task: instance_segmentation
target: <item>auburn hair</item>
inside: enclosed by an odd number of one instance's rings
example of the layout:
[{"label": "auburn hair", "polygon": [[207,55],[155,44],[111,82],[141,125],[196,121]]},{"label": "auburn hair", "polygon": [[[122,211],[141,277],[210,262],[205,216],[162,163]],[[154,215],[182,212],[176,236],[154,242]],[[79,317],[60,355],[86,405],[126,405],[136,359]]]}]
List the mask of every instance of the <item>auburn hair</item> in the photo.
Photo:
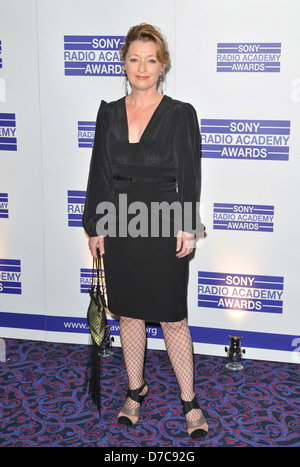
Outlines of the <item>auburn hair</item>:
[{"label": "auburn hair", "polygon": [[158,61],[163,64],[165,68],[169,66],[170,62],[170,57],[167,43],[161,32],[159,28],[146,23],[141,23],[140,25],[134,26],[130,28],[127,34],[123,45],[120,50],[121,57],[124,62],[130,46],[133,41],[140,40],[145,42],[150,41],[155,42],[156,48],[156,52]]}]

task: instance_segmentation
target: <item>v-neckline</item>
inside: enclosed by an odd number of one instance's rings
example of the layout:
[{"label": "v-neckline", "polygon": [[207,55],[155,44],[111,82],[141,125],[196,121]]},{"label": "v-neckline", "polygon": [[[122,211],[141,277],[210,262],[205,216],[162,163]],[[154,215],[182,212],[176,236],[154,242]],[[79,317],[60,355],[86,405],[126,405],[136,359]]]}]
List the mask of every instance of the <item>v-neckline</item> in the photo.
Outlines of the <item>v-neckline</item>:
[{"label": "v-neckline", "polygon": [[136,145],[141,143],[144,136],[157,113],[160,107],[166,96],[164,94],[163,96],[159,103],[152,114],[140,137],[139,141],[135,142],[130,142],[129,139],[129,128],[127,111],[126,102],[126,96],[124,96],[123,101],[125,116],[126,128],[127,142],[132,145]]}]

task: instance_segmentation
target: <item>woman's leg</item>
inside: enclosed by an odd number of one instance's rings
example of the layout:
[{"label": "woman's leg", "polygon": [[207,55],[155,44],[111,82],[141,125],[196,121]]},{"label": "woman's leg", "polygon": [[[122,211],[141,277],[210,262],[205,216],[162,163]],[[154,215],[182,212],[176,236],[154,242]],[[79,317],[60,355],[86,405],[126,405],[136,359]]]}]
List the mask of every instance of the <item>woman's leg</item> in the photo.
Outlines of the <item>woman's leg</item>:
[{"label": "woman's leg", "polygon": [[[178,382],[181,394],[181,398],[185,401],[191,401],[195,397],[194,386],[194,373],[193,346],[191,336],[187,321],[185,318],[184,320],[177,322],[160,322],[163,331],[166,348],[176,377]],[[186,421],[195,421],[201,418],[201,409],[194,409],[186,414]],[[188,430],[189,434],[193,431],[198,428],[208,431],[208,427],[206,423],[205,424]]]},{"label": "woman's leg", "polygon": [[[124,359],[129,382],[129,389],[133,390],[141,387],[144,382],[144,365],[146,342],[146,334],[145,321],[126,317],[120,317],[120,336]],[[127,409],[133,409],[138,408],[140,404],[128,398],[127,398],[123,407]],[[124,415],[131,420],[133,424],[137,422],[138,417],[125,414],[121,411],[119,417]],[[149,388],[146,386],[140,395],[145,395]]]}]

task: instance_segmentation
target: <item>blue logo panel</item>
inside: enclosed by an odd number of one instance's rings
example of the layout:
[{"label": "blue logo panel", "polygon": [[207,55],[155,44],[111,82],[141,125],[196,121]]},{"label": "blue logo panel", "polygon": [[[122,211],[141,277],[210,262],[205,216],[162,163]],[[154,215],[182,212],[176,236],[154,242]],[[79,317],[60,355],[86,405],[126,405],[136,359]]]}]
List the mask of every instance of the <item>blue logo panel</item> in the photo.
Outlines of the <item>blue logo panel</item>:
[{"label": "blue logo panel", "polygon": [[84,208],[85,203],[86,191],[70,190],[68,192],[68,227],[82,227],[82,220]]},{"label": "blue logo panel", "polygon": [[267,120],[215,119],[201,119],[202,149],[202,157],[207,158],[217,158],[231,160],[260,160],[289,161],[290,121],[280,120]]},{"label": "blue logo panel", "polygon": [[262,232],[273,232],[274,226],[274,206],[264,205],[236,204],[224,203],[214,203],[213,220],[213,229],[230,230],[238,230]]},{"label": "blue logo panel", "polygon": [[7,218],[9,217],[8,202],[8,194],[6,193],[0,193],[0,218]]},{"label": "blue logo panel", "polygon": [[124,43],[124,36],[64,36],[64,54],[65,76],[123,76],[123,66],[119,51]]},{"label": "blue logo panel", "polygon": [[218,43],[217,48],[217,72],[257,72],[261,73],[280,72],[281,47],[281,43]]},{"label": "blue logo panel", "polygon": [[11,113],[0,113],[0,151],[17,151],[16,125],[16,118],[15,114]]},{"label": "blue logo panel", "polygon": [[11,294],[22,294],[21,285],[21,260],[5,259],[0,259],[0,293]]},{"label": "blue logo panel", "polygon": [[[85,268],[81,268],[80,271],[80,292],[83,293],[89,293],[89,289],[91,288],[92,283],[92,281],[95,286],[96,284],[97,279],[96,277],[96,273],[94,273],[94,279],[93,276],[93,270],[91,269]],[[104,271],[102,268],[100,271],[100,278],[101,282],[103,278],[103,284],[105,284],[105,280]],[[106,293],[105,286],[103,289],[101,286],[101,290],[104,294]]]},{"label": "blue logo panel", "polygon": [[254,275],[245,274],[220,273],[199,271],[198,274],[198,307],[212,308],[224,310],[242,310],[252,312],[283,313],[283,289],[284,281],[283,277]]},{"label": "blue logo panel", "polygon": [[96,123],[91,121],[78,121],[78,148],[92,148],[94,139]]}]

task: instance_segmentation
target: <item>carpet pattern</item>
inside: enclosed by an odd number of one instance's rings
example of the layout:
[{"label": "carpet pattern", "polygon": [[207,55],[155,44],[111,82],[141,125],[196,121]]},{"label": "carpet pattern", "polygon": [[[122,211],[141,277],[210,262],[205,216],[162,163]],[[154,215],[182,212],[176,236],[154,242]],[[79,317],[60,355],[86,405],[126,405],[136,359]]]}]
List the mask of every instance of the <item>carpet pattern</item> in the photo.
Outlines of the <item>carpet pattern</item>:
[{"label": "carpet pattern", "polygon": [[151,389],[143,404],[139,423],[133,427],[122,427],[117,422],[117,416],[125,398],[127,386],[122,350],[115,346],[113,356],[102,359],[102,410],[101,419],[85,389],[85,380],[88,350],[87,346],[11,339],[6,339],[6,362],[0,363],[0,446],[5,447],[183,447],[193,448],[199,446],[214,447],[291,447],[300,446],[300,365],[283,363],[243,360],[244,369],[236,373],[226,369],[226,359],[221,357],[195,355],[196,389],[198,401],[202,407],[210,429],[209,435],[201,441],[192,440],[187,436],[184,417],[182,413],[177,384],[166,351],[147,350],[145,373],[145,379]]}]

